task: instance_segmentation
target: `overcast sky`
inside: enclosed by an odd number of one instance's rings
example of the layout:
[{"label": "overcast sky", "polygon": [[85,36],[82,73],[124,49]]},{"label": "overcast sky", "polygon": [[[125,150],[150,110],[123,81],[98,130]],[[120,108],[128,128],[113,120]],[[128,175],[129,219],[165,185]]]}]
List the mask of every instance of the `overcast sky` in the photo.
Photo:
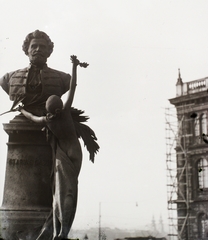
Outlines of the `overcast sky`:
[{"label": "overcast sky", "polygon": [[[0,0],[1,5],[0,24],[0,75],[28,66],[28,59],[21,48],[23,40],[27,34],[37,29],[45,31],[55,44],[54,51],[48,61],[50,67],[66,72],[71,73],[70,55],[75,54],[82,61],[86,61],[91,65],[86,69],[78,69],[78,84],[74,102],[74,107],[85,110],[86,114],[90,116],[89,125],[96,133],[101,148],[93,165],[88,159],[88,154],[85,149],[82,169],[79,180],[79,198],[77,212],[73,228],[98,227],[99,202],[101,201],[102,225],[111,227],[128,228],[144,227],[151,222],[153,214],[158,222],[160,214],[167,223],[167,212],[165,140],[165,121],[164,108],[169,105],[167,99],[175,97],[175,86],[178,76],[178,68],[180,68],[183,81],[190,81],[208,76],[208,1],[146,0],[79,0],[38,0],[34,1],[22,0]],[[2,198],[7,146],[7,135],[0,127],[1,171],[0,185]],[[2,89],[0,112],[7,110],[12,106],[8,97]],[[7,122],[14,117],[11,113],[0,118],[1,123]]]}]

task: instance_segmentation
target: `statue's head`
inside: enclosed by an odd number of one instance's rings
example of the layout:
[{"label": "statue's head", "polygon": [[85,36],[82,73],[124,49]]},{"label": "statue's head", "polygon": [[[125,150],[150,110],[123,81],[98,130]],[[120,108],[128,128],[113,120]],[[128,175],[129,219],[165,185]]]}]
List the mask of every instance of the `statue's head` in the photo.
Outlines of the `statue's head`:
[{"label": "statue's head", "polygon": [[61,99],[56,95],[52,95],[47,99],[46,104],[46,108],[47,112],[53,115],[54,116],[55,116],[60,113],[63,107],[63,103]]},{"label": "statue's head", "polygon": [[38,30],[28,34],[24,40],[22,48],[25,53],[29,58],[31,63],[35,64],[36,65],[42,65],[46,63],[47,59],[51,54],[53,51],[54,44],[46,33]]}]

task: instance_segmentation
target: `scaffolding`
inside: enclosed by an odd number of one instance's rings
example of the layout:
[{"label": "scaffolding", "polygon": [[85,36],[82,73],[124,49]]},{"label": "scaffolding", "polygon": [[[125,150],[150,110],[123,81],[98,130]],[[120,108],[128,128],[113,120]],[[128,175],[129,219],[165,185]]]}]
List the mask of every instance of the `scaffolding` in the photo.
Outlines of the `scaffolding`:
[{"label": "scaffolding", "polygon": [[190,233],[191,227],[191,223],[190,219],[193,217],[190,214],[191,195],[190,176],[191,172],[190,169],[191,167],[189,163],[188,152],[189,138],[193,135],[188,134],[187,127],[187,121],[191,121],[191,119],[186,117],[186,114],[191,111],[191,106],[185,106],[177,107],[177,109],[174,107],[170,107],[165,109],[166,139],[166,156],[167,178],[167,196],[168,208],[169,230],[169,240],[187,240],[191,239]]}]

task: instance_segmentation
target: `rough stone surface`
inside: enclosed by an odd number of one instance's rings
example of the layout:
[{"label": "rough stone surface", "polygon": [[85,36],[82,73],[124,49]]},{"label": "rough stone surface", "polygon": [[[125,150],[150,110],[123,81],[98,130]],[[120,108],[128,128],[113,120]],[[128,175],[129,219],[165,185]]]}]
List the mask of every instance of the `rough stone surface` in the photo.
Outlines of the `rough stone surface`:
[{"label": "rough stone surface", "polygon": [[52,155],[51,148],[46,138],[46,133],[42,130],[43,126],[32,123],[25,119],[23,116],[19,115],[7,124],[4,124],[4,129],[9,135],[7,160],[5,181],[3,203],[0,212],[0,221],[1,237],[6,240],[11,240],[16,239],[15,236],[18,231],[26,230],[32,228],[42,226],[51,208],[52,202],[51,178],[52,168]]}]

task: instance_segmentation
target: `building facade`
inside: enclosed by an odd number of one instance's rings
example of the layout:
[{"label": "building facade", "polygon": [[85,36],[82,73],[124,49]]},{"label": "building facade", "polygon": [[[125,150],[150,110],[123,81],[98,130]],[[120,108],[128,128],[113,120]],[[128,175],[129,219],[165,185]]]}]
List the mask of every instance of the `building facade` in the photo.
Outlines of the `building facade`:
[{"label": "building facade", "polygon": [[[170,239],[193,240],[202,240],[208,239],[208,144],[204,142],[202,135],[207,134],[208,122],[208,77],[188,82],[183,82],[179,71],[178,80],[176,86],[176,97],[169,100],[175,109],[176,125],[171,122],[167,116],[166,121],[167,125],[166,130],[172,132],[172,135],[165,135],[168,142],[167,158],[168,182],[168,207],[169,211],[177,212],[177,214],[169,215],[170,226],[171,230],[169,235]],[[173,151],[175,152],[175,156],[173,156]]]}]

